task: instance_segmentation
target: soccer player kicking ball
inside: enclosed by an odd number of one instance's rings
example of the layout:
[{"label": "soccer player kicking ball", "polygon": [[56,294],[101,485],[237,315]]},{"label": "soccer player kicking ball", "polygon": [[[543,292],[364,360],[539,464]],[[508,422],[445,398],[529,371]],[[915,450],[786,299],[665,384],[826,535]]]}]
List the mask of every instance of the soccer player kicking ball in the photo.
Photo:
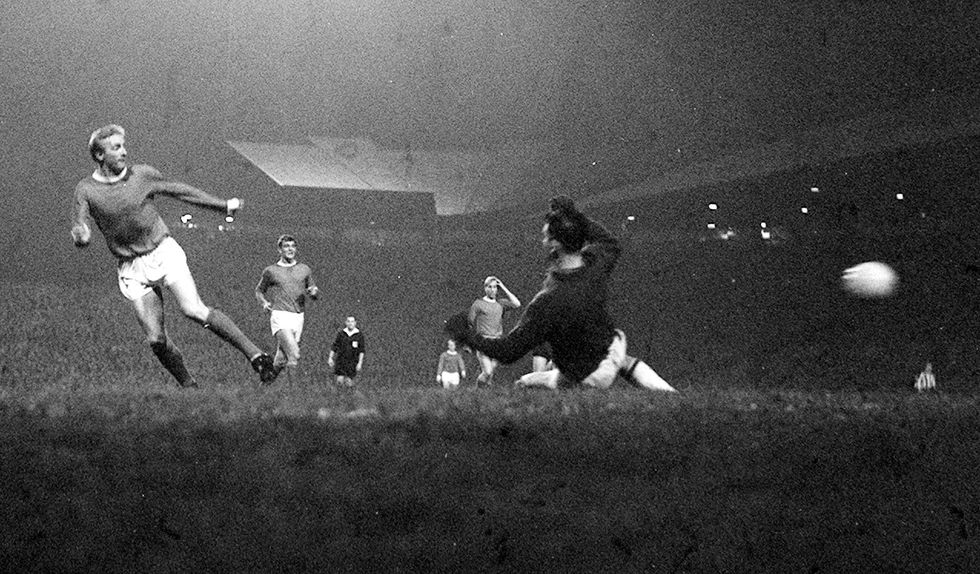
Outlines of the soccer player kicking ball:
[{"label": "soccer player kicking ball", "polygon": [[311,268],[307,265],[297,261],[297,242],[292,235],[281,235],[276,242],[280,257],[276,263],[265,268],[255,289],[255,297],[264,310],[270,313],[270,325],[272,333],[278,343],[273,363],[277,373],[288,367],[290,373],[297,367],[300,356],[299,344],[304,327],[306,298],[316,300],[319,295],[319,290],[314,281]]},{"label": "soccer player kicking ball", "polygon": [[174,295],[183,314],[213,332],[245,355],[263,383],[271,383],[276,375],[272,358],[245,336],[231,319],[219,310],[206,306],[199,296],[182,248],[170,235],[169,230],[153,203],[156,196],[164,196],[232,215],[242,206],[241,199],[222,200],[189,185],[167,180],[153,166],[138,164],[128,165],[124,129],[117,125],[108,125],[93,131],[88,142],[89,153],[97,165],[95,171],[76,185],[72,234],[75,247],[84,248],[92,241],[89,221],[93,220],[103,235],[110,251],[117,259],[117,275],[120,291],[133,304],[139,323],[154,354],[182,387],[197,387],[196,382],[186,368],[181,351],[169,338],[165,329],[162,287],[166,286]]},{"label": "soccer player kicking ball", "polygon": [[607,230],[578,211],[569,197],[552,198],[542,231],[542,243],[548,250],[552,263],[541,290],[534,298],[513,330],[501,338],[488,338],[470,330],[465,314],[455,315],[447,321],[446,329],[458,345],[467,345],[505,363],[513,363],[542,343],[548,342],[552,350],[554,369],[526,374],[517,381],[519,386],[551,388],[581,386],[606,389],[619,374],[635,385],[651,390],[677,392],[643,361],[627,355],[625,333],[615,328],[606,308],[608,281],[620,254],[619,243]]}]

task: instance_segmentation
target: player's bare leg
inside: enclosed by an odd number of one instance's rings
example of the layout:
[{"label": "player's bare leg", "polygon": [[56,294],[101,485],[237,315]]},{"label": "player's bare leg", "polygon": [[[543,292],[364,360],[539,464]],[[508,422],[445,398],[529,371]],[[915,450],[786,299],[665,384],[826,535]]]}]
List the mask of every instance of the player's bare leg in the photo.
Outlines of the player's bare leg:
[{"label": "player's bare leg", "polygon": [[538,356],[532,356],[532,371],[537,372],[541,372],[551,370],[553,366],[550,360],[544,357]]},{"label": "player's bare leg", "polygon": [[168,284],[168,287],[175,296],[183,314],[190,319],[200,324],[233,346],[248,358],[253,367],[260,375],[262,382],[269,383],[275,379],[276,374],[272,365],[272,359],[245,335],[230,318],[218,309],[206,306],[199,296],[194,279],[188,274],[186,277],[180,277]]},{"label": "player's bare leg", "polygon": [[626,355],[623,366],[620,370],[620,374],[628,381],[636,385],[649,390],[669,392],[678,392],[674,388],[655,372],[650,366],[640,359]]},{"label": "player's bare leg", "polygon": [[294,332],[287,329],[280,329],[276,334],[277,348],[273,362],[277,373],[285,369],[290,378],[293,379],[293,372],[297,369],[300,356],[300,348]]},{"label": "player's bare leg", "polygon": [[517,386],[531,388],[545,388],[553,390],[557,389],[560,372],[556,368],[551,370],[537,371],[523,375],[515,383]]},{"label": "player's bare leg", "polygon": [[163,300],[162,293],[159,287],[154,287],[152,291],[137,300],[133,301],[134,307],[138,321],[154,354],[167,371],[175,378],[181,387],[197,387],[196,383],[186,368],[182,354],[179,349],[169,338],[165,329]]},{"label": "player's bare leg", "polygon": [[276,333],[277,349],[275,361],[276,365],[284,365],[290,367],[296,366],[300,358],[300,349],[299,344],[293,332],[285,329],[281,329]]},{"label": "player's bare leg", "polygon": [[477,387],[484,386],[491,386],[493,382],[493,377],[497,363],[497,362],[483,353],[477,352],[477,356],[481,371],[476,380]]}]

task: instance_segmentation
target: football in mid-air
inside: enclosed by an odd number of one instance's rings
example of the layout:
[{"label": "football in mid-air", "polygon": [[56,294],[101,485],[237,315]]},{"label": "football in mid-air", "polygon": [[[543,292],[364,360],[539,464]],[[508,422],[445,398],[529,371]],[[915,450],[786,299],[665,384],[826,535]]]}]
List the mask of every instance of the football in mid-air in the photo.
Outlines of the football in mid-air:
[{"label": "football in mid-air", "polygon": [[842,274],[841,279],[844,289],[850,294],[864,298],[879,298],[888,297],[894,294],[898,286],[898,276],[892,267],[884,263],[876,261],[871,261],[858,264],[845,270]]}]

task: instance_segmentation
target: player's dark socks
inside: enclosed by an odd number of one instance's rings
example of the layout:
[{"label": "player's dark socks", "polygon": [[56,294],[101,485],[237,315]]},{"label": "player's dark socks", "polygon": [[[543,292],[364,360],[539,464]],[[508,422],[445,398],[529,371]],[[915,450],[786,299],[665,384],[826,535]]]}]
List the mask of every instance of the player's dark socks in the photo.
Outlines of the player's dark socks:
[{"label": "player's dark socks", "polygon": [[230,318],[218,309],[211,309],[204,325],[205,328],[211,331],[243,353],[246,357],[252,360],[263,352],[244,334]]},{"label": "player's dark socks", "polygon": [[620,368],[619,373],[625,380],[631,381],[634,372],[637,366],[640,362],[639,358],[631,357],[626,356],[626,360],[630,363],[628,367],[626,366]]},{"label": "player's dark socks", "polygon": [[197,385],[186,368],[182,355],[179,349],[169,341],[150,343],[151,349],[160,362],[165,368],[177,381],[180,386],[185,387],[192,387]]},{"label": "player's dark socks", "polygon": [[279,370],[275,368],[272,357],[265,353],[260,353],[250,360],[251,366],[260,376],[260,381],[264,384],[270,384],[275,381],[279,374]]}]

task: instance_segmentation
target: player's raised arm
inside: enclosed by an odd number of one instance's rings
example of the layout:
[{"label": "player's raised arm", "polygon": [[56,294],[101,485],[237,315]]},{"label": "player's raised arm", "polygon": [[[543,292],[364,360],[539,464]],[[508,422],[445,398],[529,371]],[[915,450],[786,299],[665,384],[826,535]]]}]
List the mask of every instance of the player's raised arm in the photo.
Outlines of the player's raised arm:
[{"label": "player's raised arm", "polygon": [[217,211],[223,211],[230,216],[234,216],[242,207],[244,203],[240,198],[231,198],[226,200],[206,192],[194,186],[185,183],[167,180],[159,171],[149,166],[140,166],[146,171],[154,193],[164,195],[191,204]]},{"label": "player's raised arm", "polygon": [[513,308],[519,308],[521,304],[520,300],[508,289],[502,281],[498,277],[497,282],[498,288],[502,291],[507,301],[509,301]]}]

